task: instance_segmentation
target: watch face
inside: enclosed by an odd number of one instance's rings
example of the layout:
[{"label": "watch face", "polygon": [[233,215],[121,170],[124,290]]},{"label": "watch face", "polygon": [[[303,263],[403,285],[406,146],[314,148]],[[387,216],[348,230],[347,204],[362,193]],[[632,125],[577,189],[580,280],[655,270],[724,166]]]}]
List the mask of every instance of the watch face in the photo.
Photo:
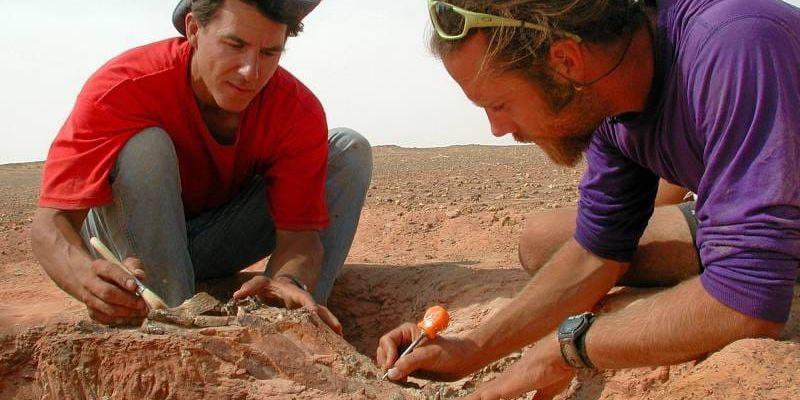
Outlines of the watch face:
[{"label": "watch face", "polygon": [[570,333],[574,332],[583,325],[584,322],[582,317],[578,316],[571,316],[564,321],[561,326],[561,331],[565,333]]}]

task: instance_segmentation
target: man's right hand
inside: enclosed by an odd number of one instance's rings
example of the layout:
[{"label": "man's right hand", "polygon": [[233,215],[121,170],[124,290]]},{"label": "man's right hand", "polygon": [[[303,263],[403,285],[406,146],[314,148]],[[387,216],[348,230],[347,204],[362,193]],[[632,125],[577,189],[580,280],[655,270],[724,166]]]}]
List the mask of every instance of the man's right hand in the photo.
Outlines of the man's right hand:
[{"label": "man's right hand", "polygon": [[334,332],[341,336],[343,335],[343,329],[341,324],[335,316],[326,306],[316,303],[310,293],[305,290],[300,288],[290,281],[288,282],[280,278],[274,279],[269,278],[263,275],[257,275],[246,282],[233,294],[233,298],[238,300],[243,299],[249,296],[256,296],[261,300],[273,305],[283,306],[288,309],[294,309],[303,307],[320,317]]},{"label": "man's right hand", "polygon": [[[147,316],[147,307],[142,298],[136,295],[137,287],[133,277],[117,266],[104,260],[95,260],[77,277],[80,284],[78,297],[87,307],[89,315],[96,322],[112,325],[137,325]],[[140,280],[144,279],[144,273],[141,269],[141,262],[135,258],[127,258],[123,262],[127,268],[135,273]]]},{"label": "man's right hand", "polygon": [[420,329],[414,323],[404,323],[381,337],[377,351],[377,362],[384,372],[389,370],[389,379],[395,381],[403,380],[408,376],[412,374],[423,378],[444,381],[451,381],[459,379],[482,366],[478,358],[480,348],[471,340],[457,337],[439,336],[434,340],[425,342],[398,361],[397,359],[402,349],[408,346],[420,333]]}]

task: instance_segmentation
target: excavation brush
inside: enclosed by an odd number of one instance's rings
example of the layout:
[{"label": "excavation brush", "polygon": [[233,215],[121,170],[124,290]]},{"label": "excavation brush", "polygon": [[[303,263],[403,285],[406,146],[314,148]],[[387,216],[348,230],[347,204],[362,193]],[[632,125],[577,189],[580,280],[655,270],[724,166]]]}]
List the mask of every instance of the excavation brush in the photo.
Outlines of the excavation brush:
[{"label": "excavation brush", "polygon": [[[420,330],[418,337],[411,344],[398,358],[398,360],[410,353],[425,339],[432,340],[437,336],[437,333],[447,328],[450,319],[448,311],[443,306],[436,305],[429,308],[426,312],[422,320],[417,325]],[[381,379],[384,380],[388,377],[388,370]]]},{"label": "excavation brush", "polygon": [[166,303],[156,294],[151,290],[142,284],[142,282],[129,270],[122,263],[97,237],[91,237],[90,240],[92,247],[107,261],[118,266],[124,271],[132,276],[137,286],[137,290],[136,292],[145,302],[149,309],[162,309],[167,308]]}]

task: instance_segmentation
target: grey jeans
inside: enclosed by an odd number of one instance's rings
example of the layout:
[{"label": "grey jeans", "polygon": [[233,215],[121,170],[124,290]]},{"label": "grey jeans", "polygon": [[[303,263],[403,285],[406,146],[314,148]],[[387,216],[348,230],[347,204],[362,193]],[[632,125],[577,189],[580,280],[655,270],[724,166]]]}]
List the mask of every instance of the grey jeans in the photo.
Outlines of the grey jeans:
[{"label": "grey jeans", "polygon": [[[177,158],[173,144],[168,134],[160,128],[148,128],[131,138],[120,152],[111,175],[113,198],[112,204],[90,210],[81,232],[88,244],[88,237],[96,236],[121,258],[134,255],[141,259],[147,275],[146,285],[173,306],[192,296],[195,290],[195,281],[232,275],[270,254],[275,248],[276,230],[268,209],[264,179],[255,175],[247,186],[228,204],[187,220],[184,215]],[[331,222],[328,228],[320,232],[324,253],[321,270],[313,295],[318,303],[325,304],[338,274],[350,249],[372,173],[372,156],[370,144],[364,137],[350,129],[340,128],[329,131],[329,155],[326,186],[327,204]]]}]

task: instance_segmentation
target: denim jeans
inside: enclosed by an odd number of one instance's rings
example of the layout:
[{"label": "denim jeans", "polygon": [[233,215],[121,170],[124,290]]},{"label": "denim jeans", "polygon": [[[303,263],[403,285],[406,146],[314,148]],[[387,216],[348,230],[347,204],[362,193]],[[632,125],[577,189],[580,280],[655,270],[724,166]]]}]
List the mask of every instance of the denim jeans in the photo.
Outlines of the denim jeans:
[{"label": "denim jeans", "polygon": [[[177,158],[173,144],[168,134],[160,128],[147,128],[129,140],[120,153],[111,175],[113,198],[112,204],[90,209],[81,232],[85,242],[92,236],[97,236],[122,259],[134,255],[141,259],[147,276],[145,284],[173,307],[194,294],[196,280],[230,276],[269,255],[276,246],[276,230],[266,203],[265,180],[257,175],[227,204],[187,220],[184,215]],[[372,157],[370,144],[363,136],[349,129],[339,128],[329,131],[329,154],[326,187],[327,204],[331,222],[328,228],[319,233],[324,251],[320,274],[313,295],[318,303],[325,304],[338,274],[350,249],[372,173]],[[99,257],[88,245],[94,256]]]}]

